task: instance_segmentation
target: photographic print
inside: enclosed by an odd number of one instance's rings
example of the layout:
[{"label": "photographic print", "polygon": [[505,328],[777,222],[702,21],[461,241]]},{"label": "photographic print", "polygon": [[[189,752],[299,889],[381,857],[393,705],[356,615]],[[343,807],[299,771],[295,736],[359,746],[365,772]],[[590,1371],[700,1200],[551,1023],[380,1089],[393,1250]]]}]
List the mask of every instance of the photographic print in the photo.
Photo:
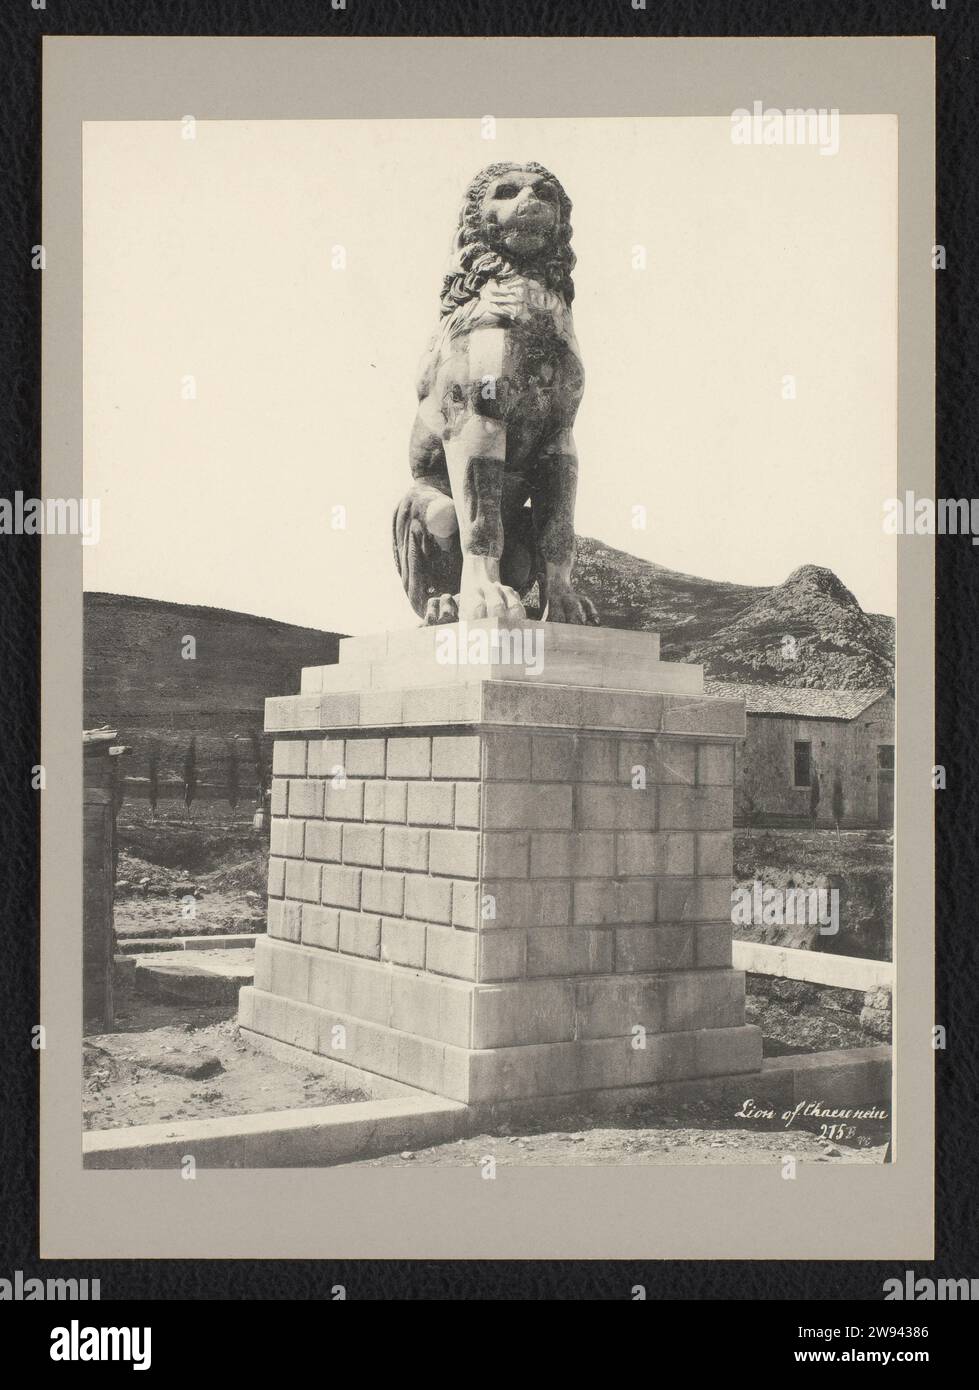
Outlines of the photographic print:
[{"label": "photographic print", "polygon": [[896,123],[890,118],[801,114],[773,125],[739,119],[94,123],[84,130],[86,488],[101,534],[85,551],[85,730],[87,886],[91,883],[84,1117],[88,1162],[173,1165],[189,1149],[204,1163],[621,1163],[884,1162],[890,1134],[896,540],[882,529],[882,499],[895,494]]},{"label": "photographic print", "polygon": [[[46,337],[50,449],[52,495],[74,496],[80,541],[69,563],[48,546],[47,691],[47,739],[72,772],[46,792],[44,922],[42,965],[49,1003],[67,1011],[42,1052],[44,1243],[53,1254],[258,1256],[594,1256],[790,1258],[929,1250],[933,1039],[929,740],[930,575],[924,543],[901,539],[927,482],[929,403],[906,385],[927,379],[928,267],[905,253],[932,232],[914,140],[928,99],[928,68],[917,40],[861,97],[837,47],[803,40],[808,74],[790,94],[779,40],[736,54],[719,89],[697,45],[440,39],[209,44],[222,61],[175,94],[152,46],[48,44],[47,321],[64,311],[78,335]],[[544,101],[536,76],[557,71],[589,101]],[[506,67],[504,90],[467,77],[477,50]],[[141,106],[125,73],[137,53],[155,75]],[[682,98],[651,80],[676,60],[688,75]],[[415,98],[380,79],[396,59],[412,74]],[[443,72],[434,109],[418,97]],[[62,151],[73,180],[52,181]]]}]

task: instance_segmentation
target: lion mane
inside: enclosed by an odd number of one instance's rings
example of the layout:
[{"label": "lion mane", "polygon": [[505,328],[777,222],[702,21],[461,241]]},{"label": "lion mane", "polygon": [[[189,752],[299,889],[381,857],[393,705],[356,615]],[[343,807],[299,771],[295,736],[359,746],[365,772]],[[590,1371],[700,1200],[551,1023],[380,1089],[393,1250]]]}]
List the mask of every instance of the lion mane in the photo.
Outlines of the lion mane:
[{"label": "lion mane", "polygon": [[[448,316],[461,306],[477,296],[488,281],[512,273],[534,276],[549,289],[561,295],[569,307],[574,297],[572,274],[576,259],[570,245],[572,231],[570,220],[572,205],[559,180],[540,163],[497,162],[481,170],[469,184],[460,211],[451,264],[444,278],[440,300],[442,317]],[[480,235],[480,212],[483,197],[490,182],[500,175],[512,171],[535,173],[544,177],[557,194],[560,211],[560,222],[554,241],[537,256],[515,263],[509,260]]]}]

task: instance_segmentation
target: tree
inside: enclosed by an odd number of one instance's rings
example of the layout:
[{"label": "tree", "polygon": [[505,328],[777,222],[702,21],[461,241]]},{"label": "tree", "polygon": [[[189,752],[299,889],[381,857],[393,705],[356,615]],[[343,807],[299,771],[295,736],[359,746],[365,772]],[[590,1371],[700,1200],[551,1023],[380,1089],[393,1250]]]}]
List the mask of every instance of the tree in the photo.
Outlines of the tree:
[{"label": "tree", "polygon": [[196,737],[192,737],[185,756],[183,768],[184,805],[189,810],[195,798],[197,789],[196,742]]},{"label": "tree", "polygon": [[738,807],[739,815],[749,832],[749,838],[753,829],[758,823],[762,811],[760,781],[754,768],[745,765],[740,781],[738,792]]},{"label": "tree", "polygon": [[231,735],[228,740],[227,755],[227,794],[232,813],[233,815],[237,807],[239,792],[239,771],[236,753],[236,735]]},{"label": "tree", "polygon": [[817,768],[814,763],[811,770],[809,809],[813,832],[817,826],[818,807],[820,803],[821,793],[820,782]]},{"label": "tree", "polygon": [[261,808],[264,804],[269,782],[269,770],[267,765],[262,737],[259,731],[252,729],[250,736],[258,793],[258,803]]},{"label": "tree", "polygon": [[837,772],[833,782],[832,805],[832,811],[839,843],[841,843],[841,836],[840,829],[844,814],[845,804],[841,775]]},{"label": "tree", "polygon": [[157,809],[159,786],[159,766],[160,754],[159,745],[155,740],[150,747],[148,755],[148,796],[151,812],[155,817]]}]

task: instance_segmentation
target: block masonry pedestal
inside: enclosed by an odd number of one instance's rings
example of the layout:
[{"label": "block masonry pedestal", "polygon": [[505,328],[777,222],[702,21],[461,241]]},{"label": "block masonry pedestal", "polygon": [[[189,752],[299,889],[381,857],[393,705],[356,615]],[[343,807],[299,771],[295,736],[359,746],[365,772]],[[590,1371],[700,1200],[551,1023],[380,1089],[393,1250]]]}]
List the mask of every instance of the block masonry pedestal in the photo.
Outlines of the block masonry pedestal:
[{"label": "block masonry pedestal", "polygon": [[744,975],[730,966],[734,744],[746,729],[743,700],[704,696],[701,667],[661,662],[657,635],[526,622],[511,630],[477,622],[342,641],[339,665],[304,670],[301,694],[268,700],[265,727],[275,735],[267,938],[257,942],[255,985],[241,992],[240,1022],[246,1029],[473,1106],[751,1072],[761,1067],[761,1032],[744,1022]]}]

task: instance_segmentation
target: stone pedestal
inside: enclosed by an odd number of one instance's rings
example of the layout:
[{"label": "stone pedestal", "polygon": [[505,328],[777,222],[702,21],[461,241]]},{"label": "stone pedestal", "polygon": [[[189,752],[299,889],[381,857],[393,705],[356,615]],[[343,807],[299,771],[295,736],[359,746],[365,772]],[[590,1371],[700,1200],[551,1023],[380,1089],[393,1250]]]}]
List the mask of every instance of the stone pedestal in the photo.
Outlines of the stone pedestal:
[{"label": "stone pedestal", "polygon": [[485,622],[342,641],[339,665],[304,670],[301,694],[267,701],[266,728],[275,734],[268,937],[257,944],[255,987],[242,990],[239,1021],[249,1030],[471,1105],[757,1071],[761,1064],[761,1033],[744,1023],[744,977],[731,967],[733,751],[746,726],[742,700],[704,696],[700,667],[660,662],[656,634],[529,623],[505,631]]}]

